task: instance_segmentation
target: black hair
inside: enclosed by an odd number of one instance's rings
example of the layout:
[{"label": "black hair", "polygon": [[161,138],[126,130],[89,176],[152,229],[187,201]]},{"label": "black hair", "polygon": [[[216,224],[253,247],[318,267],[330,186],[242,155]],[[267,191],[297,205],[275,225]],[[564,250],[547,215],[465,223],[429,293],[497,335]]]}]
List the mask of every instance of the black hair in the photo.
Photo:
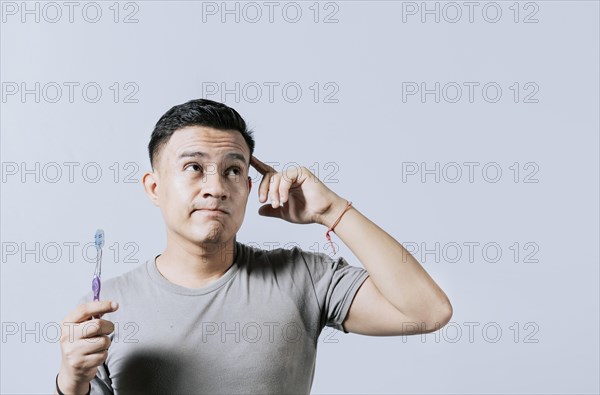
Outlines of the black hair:
[{"label": "black hair", "polygon": [[158,120],[152,133],[148,148],[151,165],[153,169],[161,149],[167,143],[174,132],[179,129],[189,126],[202,126],[211,127],[220,130],[235,130],[240,132],[248,145],[251,158],[253,154],[255,143],[253,136],[253,131],[248,129],[244,120],[237,111],[222,103],[206,99],[195,99],[173,107],[169,110]]}]

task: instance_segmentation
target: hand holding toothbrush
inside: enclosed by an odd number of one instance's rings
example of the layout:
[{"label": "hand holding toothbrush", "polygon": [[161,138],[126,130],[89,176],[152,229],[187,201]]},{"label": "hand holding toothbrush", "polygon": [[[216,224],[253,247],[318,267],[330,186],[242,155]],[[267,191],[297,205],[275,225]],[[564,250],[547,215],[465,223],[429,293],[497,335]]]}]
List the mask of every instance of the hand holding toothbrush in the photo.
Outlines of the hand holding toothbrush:
[{"label": "hand holding toothbrush", "polygon": [[56,378],[57,394],[59,389],[64,393],[82,393],[90,389],[90,382],[96,374],[97,367],[106,361],[111,341],[109,334],[114,331],[114,323],[108,320],[101,319],[103,314],[115,311],[118,307],[117,302],[105,301],[100,302],[102,250],[104,243],[104,233],[102,229],[98,229],[95,235],[96,257],[96,265],[92,282],[93,301],[79,306],[68,314],[63,322],[62,327],[61,341],[62,361],[60,371]]}]

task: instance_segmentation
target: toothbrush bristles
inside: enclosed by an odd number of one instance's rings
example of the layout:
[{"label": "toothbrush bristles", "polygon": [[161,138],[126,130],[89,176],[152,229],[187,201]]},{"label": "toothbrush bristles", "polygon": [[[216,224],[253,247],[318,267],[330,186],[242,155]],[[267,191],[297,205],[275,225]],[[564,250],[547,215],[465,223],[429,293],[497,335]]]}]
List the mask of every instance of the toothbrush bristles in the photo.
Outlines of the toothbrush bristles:
[{"label": "toothbrush bristles", "polygon": [[104,232],[102,229],[98,229],[96,232],[95,237],[95,244],[97,248],[102,248],[104,244]]}]

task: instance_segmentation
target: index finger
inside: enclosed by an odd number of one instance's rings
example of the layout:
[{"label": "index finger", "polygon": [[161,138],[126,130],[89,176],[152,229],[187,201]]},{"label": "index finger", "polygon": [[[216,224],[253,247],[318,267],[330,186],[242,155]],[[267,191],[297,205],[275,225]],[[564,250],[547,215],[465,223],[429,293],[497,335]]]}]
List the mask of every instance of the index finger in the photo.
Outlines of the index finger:
[{"label": "index finger", "polygon": [[90,319],[94,316],[100,315],[106,313],[112,312],[118,309],[118,303],[109,301],[93,301],[78,305],[77,307],[68,314],[64,321],[67,322],[81,323]]},{"label": "index finger", "polygon": [[250,165],[252,166],[263,175],[264,175],[269,172],[276,172],[275,169],[259,160],[253,155],[250,160]]}]

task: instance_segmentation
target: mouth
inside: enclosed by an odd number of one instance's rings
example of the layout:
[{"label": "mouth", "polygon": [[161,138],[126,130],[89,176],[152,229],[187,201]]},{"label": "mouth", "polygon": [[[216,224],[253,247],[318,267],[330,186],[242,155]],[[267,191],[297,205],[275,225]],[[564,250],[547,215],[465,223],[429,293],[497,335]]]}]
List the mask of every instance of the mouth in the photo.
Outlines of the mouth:
[{"label": "mouth", "polygon": [[194,212],[198,212],[207,214],[222,215],[228,214],[228,212],[221,209],[196,209],[198,210],[194,210]]}]

